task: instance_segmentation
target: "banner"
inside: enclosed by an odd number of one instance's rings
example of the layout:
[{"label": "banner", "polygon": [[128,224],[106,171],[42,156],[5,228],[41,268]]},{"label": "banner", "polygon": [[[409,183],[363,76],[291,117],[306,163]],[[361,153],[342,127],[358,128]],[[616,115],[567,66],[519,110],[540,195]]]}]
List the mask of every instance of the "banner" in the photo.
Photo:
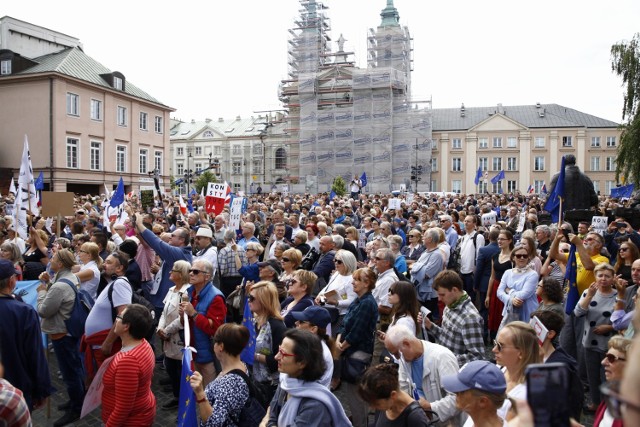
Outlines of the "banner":
[{"label": "banner", "polygon": [[241,197],[234,197],[231,204],[229,224],[231,229],[236,230],[240,228],[240,222],[242,213],[242,209],[245,199]]}]

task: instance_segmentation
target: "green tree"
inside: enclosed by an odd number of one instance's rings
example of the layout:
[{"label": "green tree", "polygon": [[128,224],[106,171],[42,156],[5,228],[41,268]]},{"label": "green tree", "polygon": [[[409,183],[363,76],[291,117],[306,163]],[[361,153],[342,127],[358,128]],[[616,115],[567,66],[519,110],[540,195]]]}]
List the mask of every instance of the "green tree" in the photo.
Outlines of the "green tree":
[{"label": "green tree", "polygon": [[338,176],[334,178],[332,186],[332,190],[337,194],[335,195],[341,196],[345,195],[347,190],[345,181],[344,180],[341,176]]},{"label": "green tree", "polygon": [[206,186],[207,188],[209,182],[217,182],[215,176],[212,172],[208,171],[204,171],[206,172],[201,173],[197,179],[194,183],[194,187],[197,193],[200,193],[203,187],[204,187],[206,192]]},{"label": "green tree", "polygon": [[613,45],[611,49],[611,66],[614,73],[621,77],[625,88],[622,115],[623,124],[621,126],[622,132],[617,154],[616,169],[616,180],[623,176],[625,182],[635,184],[636,188],[640,187],[640,114],[638,109],[640,101],[640,33],[636,33],[631,41],[624,41]]}]

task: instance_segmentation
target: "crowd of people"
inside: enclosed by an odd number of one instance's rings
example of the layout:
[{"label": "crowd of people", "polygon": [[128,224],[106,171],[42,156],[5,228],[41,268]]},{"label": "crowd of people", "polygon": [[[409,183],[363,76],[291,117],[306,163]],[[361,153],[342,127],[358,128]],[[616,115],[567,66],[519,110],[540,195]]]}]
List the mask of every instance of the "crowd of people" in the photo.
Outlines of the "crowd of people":
[{"label": "crowd of people", "polygon": [[[367,426],[374,415],[376,426],[413,425],[487,426],[527,425],[518,401],[527,401],[527,367],[559,361],[570,369],[568,404],[574,419],[593,412],[596,426],[621,426],[623,418],[640,417],[640,402],[637,345],[633,345],[640,278],[640,234],[622,217],[616,217],[601,234],[587,222],[543,224],[545,202],[534,195],[367,195],[355,190],[348,196],[262,194],[250,196],[237,228],[231,226],[229,207],[216,215],[207,215],[203,198],[192,195],[193,212],[183,214],[177,201],[167,198],[144,210],[135,195],[126,202],[125,219],[104,219],[100,198],[77,196],[75,215],[60,219],[31,218],[28,239],[20,238],[10,215],[0,219],[0,353],[5,369],[0,384],[0,416],[14,417],[15,425],[28,425],[29,413],[41,407],[53,391],[40,333],[45,333],[55,355],[69,401],[58,406],[64,414],[53,426],[64,426],[78,420],[87,388],[103,364],[102,420],[106,426],[152,425],[158,417],[176,416],[182,380],[182,352],[187,334],[192,338],[194,372],[190,379],[202,426],[238,426],[251,399],[259,395],[265,412],[261,426]],[[161,363],[174,398],[158,406],[151,387],[155,363]],[[81,334],[69,322],[80,294],[93,302]],[[39,280],[35,307],[22,303],[17,281]],[[249,364],[240,359],[251,338],[247,326],[255,331],[255,349]],[[576,298],[564,273],[576,268]],[[245,301],[253,315],[250,326],[245,322]],[[341,402],[333,393],[341,387],[345,392]],[[540,337],[540,324],[548,333]]]}]

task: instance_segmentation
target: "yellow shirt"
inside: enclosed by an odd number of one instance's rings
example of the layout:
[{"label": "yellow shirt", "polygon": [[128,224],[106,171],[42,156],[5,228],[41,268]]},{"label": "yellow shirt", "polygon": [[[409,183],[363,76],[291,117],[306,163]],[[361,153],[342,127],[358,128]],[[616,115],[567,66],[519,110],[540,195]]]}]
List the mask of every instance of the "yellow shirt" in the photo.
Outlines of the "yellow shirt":
[{"label": "yellow shirt", "polygon": [[[577,272],[577,285],[580,296],[595,280],[595,275],[593,270],[589,270],[585,269],[580,259],[580,255],[576,252]],[[596,265],[602,263],[609,263],[609,259],[602,255],[598,254],[591,257],[591,259]]]}]

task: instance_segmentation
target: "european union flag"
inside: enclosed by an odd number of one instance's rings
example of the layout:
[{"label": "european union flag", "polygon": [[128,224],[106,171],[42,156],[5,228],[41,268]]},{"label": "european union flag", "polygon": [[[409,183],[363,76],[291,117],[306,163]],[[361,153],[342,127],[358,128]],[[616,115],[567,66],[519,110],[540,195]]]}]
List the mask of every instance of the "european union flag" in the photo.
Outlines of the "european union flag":
[{"label": "european union flag", "polygon": [[[634,184],[630,184],[628,185],[619,187],[611,189],[611,197],[616,198],[622,199],[623,198],[630,198],[634,190]],[[38,189],[37,186],[37,180],[36,183],[36,189]]]},{"label": "european union flag", "polygon": [[565,160],[564,155],[561,161],[560,173],[555,186],[552,191],[545,205],[544,209],[550,213],[552,218],[552,222],[558,222],[561,214],[560,207],[562,199],[564,199],[565,195],[564,180],[565,182]]},{"label": "european union flag", "polygon": [[363,172],[360,179],[363,187],[366,187],[367,183],[367,179],[366,172]]},{"label": "european union flag", "polygon": [[38,177],[34,182],[35,189],[40,191],[44,189],[44,179],[43,172],[41,171]]},{"label": "european union flag", "polygon": [[491,183],[494,184],[498,183],[500,181],[505,179],[505,174],[504,170],[501,170],[498,174],[491,179]]},{"label": "european union flag", "polygon": [[197,426],[198,424],[196,413],[196,406],[197,406],[195,394],[190,384],[190,376],[192,375],[191,366],[192,357],[190,348],[183,348],[183,355],[179,399],[177,427],[190,427]]},{"label": "european union flag", "polygon": [[191,198],[189,197],[187,201],[187,208],[190,213],[193,213],[194,211],[193,203]]},{"label": "european union flag", "polygon": [[256,334],[255,327],[253,321],[253,314],[250,309],[248,302],[248,298],[245,297],[244,311],[242,325],[248,328],[249,332],[249,341],[247,345],[241,353],[240,357],[243,362],[248,365],[253,365],[254,361],[256,342]]},{"label": "european union flag", "polygon": [[577,286],[577,272],[576,249],[575,245],[571,243],[571,247],[567,263],[565,277],[568,281],[569,285],[569,288],[567,296],[565,310],[566,314],[571,314],[579,300],[580,295]]},{"label": "european union flag", "polygon": [[483,167],[479,166],[474,180],[474,184],[477,185],[478,185],[482,177],[482,168]]},{"label": "european union flag", "polygon": [[331,201],[332,200],[336,197],[336,195],[335,191],[332,190],[329,196],[329,200]]},{"label": "european union flag", "polygon": [[119,206],[124,203],[125,194],[124,189],[124,185],[122,177],[121,177],[119,181],[118,185],[115,191],[112,196],[110,203],[110,206],[114,208]]}]

